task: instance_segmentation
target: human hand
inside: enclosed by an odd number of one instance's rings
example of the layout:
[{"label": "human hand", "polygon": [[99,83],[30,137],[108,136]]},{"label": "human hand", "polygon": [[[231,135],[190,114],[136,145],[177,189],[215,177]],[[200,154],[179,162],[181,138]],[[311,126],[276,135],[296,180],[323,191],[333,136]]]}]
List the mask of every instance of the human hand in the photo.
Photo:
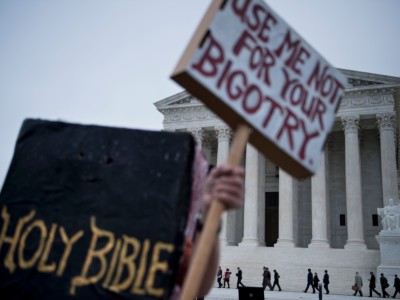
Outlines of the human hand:
[{"label": "human hand", "polygon": [[218,200],[228,209],[239,208],[243,206],[244,200],[244,170],[242,166],[231,166],[223,164],[211,170],[206,182],[203,196],[202,213],[206,214],[210,206],[212,201]]}]

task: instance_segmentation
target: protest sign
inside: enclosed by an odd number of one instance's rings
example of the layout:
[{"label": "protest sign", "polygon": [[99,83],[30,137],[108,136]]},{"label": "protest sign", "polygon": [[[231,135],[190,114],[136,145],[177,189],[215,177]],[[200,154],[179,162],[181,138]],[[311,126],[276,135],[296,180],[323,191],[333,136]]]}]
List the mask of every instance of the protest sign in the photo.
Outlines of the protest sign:
[{"label": "protest sign", "polygon": [[254,130],[249,141],[267,157],[295,177],[303,177],[311,175],[316,171],[325,142],[334,122],[335,117],[345,85],[345,77],[322,57],[293,29],[262,0],[215,0],[211,5],[172,74],[172,78],[193,95],[198,98],[224,121],[234,129],[240,124],[246,124]]},{"label": "protest sign", "polygon": [[26,120],[23,125],[17,141],[14,156],[0,195],[0,299],[162,299],[169,299],[175,282],[182,252],[185,226],[187,221],[191,195],[192,171],[194,152],[194,140],[189,134],[145,131],[34,120]]}]

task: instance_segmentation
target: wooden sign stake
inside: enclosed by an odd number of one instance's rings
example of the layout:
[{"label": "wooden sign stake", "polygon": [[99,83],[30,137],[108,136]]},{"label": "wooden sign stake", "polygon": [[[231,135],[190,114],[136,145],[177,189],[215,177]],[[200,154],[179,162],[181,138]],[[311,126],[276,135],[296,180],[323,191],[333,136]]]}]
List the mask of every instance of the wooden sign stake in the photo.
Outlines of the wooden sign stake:
[{"label": "wooden sign stake", "polygon": [[[191,260],[188,272],[185,279],[180,298],[182,300],[190,300],[195,299],[198,295],[200,284],[202,283],[204,276],[206,267],[207,267],[220,223],[220,219],[222,214],[226,208],[220,201],[212,201],[202,232],[197,243],[198,245]],[[251,131],[249,127],[245,125],[239,125],[236,131],[227,162],[230,165],[237,165],[239,164]]]}]

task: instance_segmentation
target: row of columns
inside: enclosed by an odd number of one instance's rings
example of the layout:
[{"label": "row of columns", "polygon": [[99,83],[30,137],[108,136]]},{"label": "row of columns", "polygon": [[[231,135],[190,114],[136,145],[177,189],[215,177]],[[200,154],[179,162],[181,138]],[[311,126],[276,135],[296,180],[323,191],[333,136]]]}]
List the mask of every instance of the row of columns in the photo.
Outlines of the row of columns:
[{"label": "row of columns", "polygon": [[[359,142],[359,122],[361,118],[357,115],[341,117],[345,138],[345,157],[347,232],[348,239],[344,248],[357,249],[366,249],[364,235],[361,166]],[[248,144],[246,150],[246,170],[243,238],[239,246],[258,245],[265,245],[264,241],[265,203],[264,195],[265,165],[263,156],[252,146]],[[327,173],[327,156],[323,153],[317,173],[311,178],[312,226],[312,237],[309,247],[330,247],[329,238],[329,207]],[[395,142],[396,118],[394,113],[377,114],[377,123],[380,134],[382,189],[384,201],[383,205],[387,205],[388,198],[398,199],[398,195]],[[279,173],[279,236],[276,247],[295,247],[297,238],[295,228],[297,221],[298,181],[280,168]],[[218,140],[217,164],[227,161],[229,150],[229,143],[232,132],[226,127],[220,127],[216,129]],[[223,225],[220,237],[223,244],[233,245],[236,219],[234,210],[223,215]],[[202,135],[195,133],[196,140]],[[201,146],[201,141],[197,141]]]},{"label": "row of columns", "polygon": [[[232,136],[232,132],[230,128],[225,126],[215,127],[215,133],[217,137],[218,142],[217,149],[217,165],[226,162],[228,160],[229,152],[230,140]],[[229,211],[224,213],[222,217],[222,225],[220,235],[220,239],[223,244],[229,244],[233,239],[234,230],[227,230],[227,228],[234,228],[236,221],[235,215],[234,211]],[[194,137],[196,141],[197,145],[203,148],[203,151],[208,158],[210,158],[210,147],[203,147],[207,145],[205,145],[204,133],[201,127],[194,128],[188,128],[188,130]]]}]

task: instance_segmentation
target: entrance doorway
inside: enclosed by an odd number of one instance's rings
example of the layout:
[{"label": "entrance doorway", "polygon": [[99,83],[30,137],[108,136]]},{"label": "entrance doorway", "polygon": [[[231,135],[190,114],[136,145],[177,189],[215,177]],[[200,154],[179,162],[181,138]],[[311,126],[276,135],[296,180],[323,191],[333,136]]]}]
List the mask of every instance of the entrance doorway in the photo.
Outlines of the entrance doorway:
[{"label": "entrance doorway", "polygon": [[273,247],[275,243],[276,243],[278,239],[279,219],[279,192],[266,192],[265,195],[265,242],[267,247]]}]

